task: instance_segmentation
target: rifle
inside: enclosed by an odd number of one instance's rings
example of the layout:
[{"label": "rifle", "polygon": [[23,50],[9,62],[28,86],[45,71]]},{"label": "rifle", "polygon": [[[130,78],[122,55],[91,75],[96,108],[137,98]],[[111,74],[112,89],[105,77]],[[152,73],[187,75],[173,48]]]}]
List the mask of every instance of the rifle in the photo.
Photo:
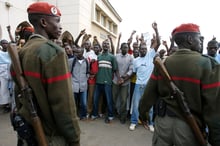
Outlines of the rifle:
[{"label": "rifle", "polygon": [[172,80],[167,70],[159,56],[157,56],[156,58],[155,56],[154,63],[155,65],[158,69],[160,73],[165,79],[172,91],[174,96],[176,99],[179,106],[181,110],[184,114],[184,117],[187,122],[193,131],[197,139],[201,146],[206,146],[207,144],[207,143],[201,131],[195,118],[191,112],[189,107],[187,103],[183,93],[175,84]]},{"label": "rifle", "polygon": [[32,119],[31,120],[32,123],[30,124],[32,125],[36,135],[38,141],[38,145],[41,146],[48,146],[45,135],[43,129],[41,121],[37,113],[36,106],[34,103],[33,98],[33,92],[31,88],[29,86],[25,78],[22,70],[21,65],[18,54],[16,44],[11,43],[10,45],[9,43],[8,51],[12,61],[12,66],[16,74],[16,78],[17,80],[22,93],[23,97],[27,99],[29,103],[29,109],[31,116]]}]

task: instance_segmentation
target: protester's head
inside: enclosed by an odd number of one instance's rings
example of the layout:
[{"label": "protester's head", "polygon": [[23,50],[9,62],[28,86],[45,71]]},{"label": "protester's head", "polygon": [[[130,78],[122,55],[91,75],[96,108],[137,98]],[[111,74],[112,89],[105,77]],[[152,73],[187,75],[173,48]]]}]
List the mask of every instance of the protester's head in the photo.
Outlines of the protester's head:
[{"label": "protester's head", "polygon": [[129,48],[127,43],[122,43],[120,48],[122,55],[126,55],[128,51]]},{"label": "protester's head", "polygon": [[146,43],[141,43],[139,47],[139,49],[140,57],[144,57],[146,55],[147,51],[147,47]]},{"label": "protester's head", "polygon": [[67,42],[64,46],[65,51],[68,57],[74,56],[73,55],[73,51],[71,47]]},{"label": "protester's head", "polygon": [[133,49],[133,54],[134,58],[137,58],[139,55],[139,49]]},{"label": "protester's head", "polygon": [[100,45],[98,44],[94,44],[93,47],[93,49],[96,55],[98,55],[100,53],[101,49]]},{"label": "protester's head", "polygon": [[200,33],[199,26],[195,24],[191,23],[186,23],[188,24],[182,24],[174,29],[172,32],[172,36],[175,42],[178,46],[179,49],[184,49],[182,48],[188,49],[192,49],[190,50],[196,51],[201,53],[202,49],[203,38]]},{"label": "protester's head", "polygon": [[165,49],[161,49],[159,52],[160,58],[163,58],[166,52]]},{"label": "protester's head", "polygon": [[84,48],[80,47],[77,47],[76,51],[76,55],[79,60],[83,59],[84,57],[83,58]]},{"label": "protester's head", "polygon": [[2,47],[2,51],[6,52],[8,47],[8,43],[9,44],[7,40],[4,39],[0,41],[0,46]]},{"label": "protester's head", "polygon": [[207,54],[210,56],[215,57],[217,53],[217,51],[219,47],[218,42],[217,43],[216,38],[214,38],[208,42],[207,47]]},{"label": "protester's head", "polygon": [[134,51],[134,49],[138,49],[138,43],[136,42],[134,42],[132,46]]},{"label": "protester's head", "polygon": [[84,44],[84,48],[85,48],[87,52],[91,50],[91,42],[88,38],[88,40],[86,40]]},{"label": "protester's head", "polygon": [[62,28],[60,24],[60,18],[61,14],[59,9],[57,7],[46,2],[36,2],[32,4],[27,8],[28,16],[28,18],[30,22],[34,27],[36,35],[37,34],[39,34],[49,39],[54,40],[52,39],[57,39],[59,38],[61,34]]},{"label": "protester's head", "polygon": [[110,43],[108,39],[107,39],[102,42],[102,46],[103,52],[108,52],[108,51],[110,48]]}]

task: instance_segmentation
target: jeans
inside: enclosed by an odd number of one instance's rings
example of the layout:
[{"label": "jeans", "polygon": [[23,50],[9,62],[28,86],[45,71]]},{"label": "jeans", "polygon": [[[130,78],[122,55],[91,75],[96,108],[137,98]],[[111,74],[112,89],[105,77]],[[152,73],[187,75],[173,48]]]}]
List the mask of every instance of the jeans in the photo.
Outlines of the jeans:
[{"label": "jeans", "polygon": [[[136,84],[135,86],[133,95],[132,100],[132,112],[130,121],[132,124],[136,124],[136,125],[138,124],[139,114],[138,108],[139,104],[139,102],[144,92],[146,85],[144,84]],[[153,108],[152,106],[149,112],[150,122],[149,120],[149,125],[153,125]]]},{"label": "jeans", "polygon": [[80,119],[85,118],[86,118],[87,114],[87,91],[83,91],[85,92],[80,92],[78,93],[74,92],[74,97],[77,104],[78,102],[77,103],[78,99],[80,103],[79,102],[80,106],[79,104],[80,110]]},{"label": "jeans", "polygon": [[99,98],[101,94],[101,93],[105,93],[106,101],[107,101],[108,117],[109,119],[113,119],[113,106],[112,91],[112,86],[108,84],[96,84],[95,89],[94,96],[93,100],[94,98],[93,109],[92,116],[98,117],[98,112],[99,102]]}]

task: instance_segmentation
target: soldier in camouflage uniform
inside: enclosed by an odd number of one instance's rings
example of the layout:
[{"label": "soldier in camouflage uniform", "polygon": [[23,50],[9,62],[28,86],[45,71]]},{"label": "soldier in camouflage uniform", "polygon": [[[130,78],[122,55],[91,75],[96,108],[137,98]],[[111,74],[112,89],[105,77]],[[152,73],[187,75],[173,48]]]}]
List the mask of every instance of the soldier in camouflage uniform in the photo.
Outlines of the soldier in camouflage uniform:
[{"label": "soldier in camouflage uniform", "polygon": [[[218,88],[219,84],[215,84],[220,78],[218,77],[219,67],[214,59],[200,54],[202,47],[203,40],[199,30],[199,26],[190,23],[188,24],[183,24],[178,27],[171,33],[179,49],[165,60],[164,64],[168,71],[172,79],[177,86],[183,92],[189,107],[191,111],[200,125],[208,125],[209,131],[209,143],[215,146],[220,145],[219,140],[219,129],[220,125],[219,112],[217,102]],[[169,88],[156,67],[155,67],[144,93],[140,101],[139,107],[140,117],[143,119],[147,119],[146,113],[152,105],[156,103],[155,130],[152,142],[152,146],[200,146],[192,130],[186,122],[175,98],[171,98],[173,94]]]},{"label": "soldier in camouflage uniform", "polygon": [[[27,42],[19,52],[21,63],[25,77],[33,91],[35,96],[34,99],[36,100],[38,113],[41,120],[48,144],[48,146],[80,146],[80,130],[76,113],[75,101],[74,100],[71,79],[71,75],[69,71],[67,57],[64,50],[53,42],[50,40],[58,39],[61,34],[62,29],[60,23],[60,19],[61,13],[56,7],[45,2],[38,2],[31,4],[28,9],[27,9],[29,20],[35,29],[35,34],[31,36]],[[17,100],[18,111],[29,124],[31,120],[30,114],[28,110],[28,103],[26,99],[20,97],[19,101]]]}]

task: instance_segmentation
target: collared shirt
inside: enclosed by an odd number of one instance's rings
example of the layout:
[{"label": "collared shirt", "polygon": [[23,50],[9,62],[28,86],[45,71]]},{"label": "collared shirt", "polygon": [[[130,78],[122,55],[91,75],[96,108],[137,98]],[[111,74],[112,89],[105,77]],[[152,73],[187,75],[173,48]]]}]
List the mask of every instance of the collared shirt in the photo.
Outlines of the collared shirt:
[{"label": "collared shirt", "polygon": [[153,61],[153,57],[154,58],[156,54],[155,50],[151,48],[144,57],[136,57],[138,58],[134,60],[133,67],[133,72],[135,72],[137,77],[136,84],[147,84],[147,82],[149,79],[154,67]]},{"label": "collared shirt", "polygon": [[[120,53],[118,54],[116,54],[116,60],[118,65],[119,75],[122,76],[128,75],[130,76],[133,72],[133,57],[129,54],[123,55]],[[116,74],[114,74],[114,75],[113,81],[116,85],[118,80]],[[130,81],[130,79],[128,80],[121,85],[128,85]]]},{"label": "collared shirt", "polygon": [[[77,59],[73,69],[72,76],[72,80],[73,92],[76,93],[87,91],[88,86],[87,83],[88,77],[87,70],[87,66],[86,59],[80,60],[79,60],[76,58]],[[73,60],[69,60],[69,65],[70,67],[72,64],[70,62],[73,62]]]}]

